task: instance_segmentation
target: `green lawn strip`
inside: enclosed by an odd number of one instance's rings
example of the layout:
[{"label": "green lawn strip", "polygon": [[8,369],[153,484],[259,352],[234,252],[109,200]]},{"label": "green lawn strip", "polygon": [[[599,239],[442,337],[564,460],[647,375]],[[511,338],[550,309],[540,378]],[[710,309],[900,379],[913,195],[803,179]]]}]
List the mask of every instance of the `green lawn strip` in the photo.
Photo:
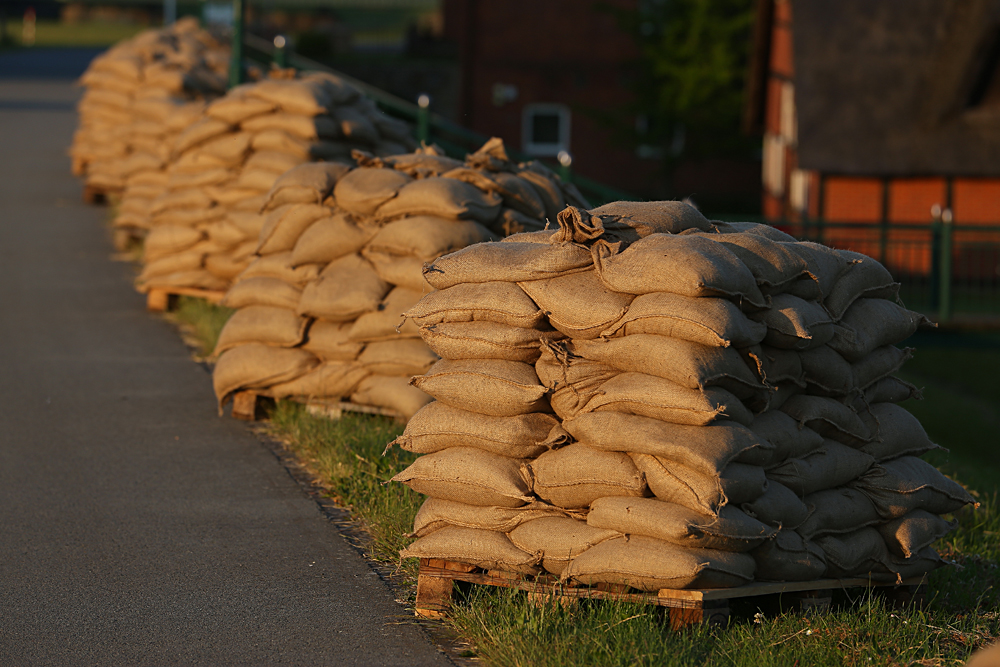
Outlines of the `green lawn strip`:
[{"label": "green lawn strip", "polygon": [[[53,21],[37,21],[36,26],[34,47],[89,47],[110,46],[135,35],[149,26],[118,22],[90,21],[72,24]],[[20,45],[22,40],[23,26],[22,21],[7,21],[7,37]]]},{"label": "green lawn strip", "polygon": [[196,344],[200,357],[210,357],[213,352],[221,330],[235,310],[214,305],[203,299],[193,297],[179,296],[177,303],[177,308],[168,315],[181,326],[183,331],[189,335],[192,343]]}]

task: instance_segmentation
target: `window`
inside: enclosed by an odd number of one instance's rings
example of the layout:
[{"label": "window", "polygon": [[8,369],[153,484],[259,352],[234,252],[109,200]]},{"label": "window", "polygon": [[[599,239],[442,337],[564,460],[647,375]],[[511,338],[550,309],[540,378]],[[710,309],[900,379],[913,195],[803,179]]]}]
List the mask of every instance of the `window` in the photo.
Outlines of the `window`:
[{"label": "window", "polygon": [[555,156],[561,151],[569,151],[570,135],[570,109],[564,105],[556,104],[532,104],[524,106],[522,127],[523,149],[527,153],[538,156]]}]

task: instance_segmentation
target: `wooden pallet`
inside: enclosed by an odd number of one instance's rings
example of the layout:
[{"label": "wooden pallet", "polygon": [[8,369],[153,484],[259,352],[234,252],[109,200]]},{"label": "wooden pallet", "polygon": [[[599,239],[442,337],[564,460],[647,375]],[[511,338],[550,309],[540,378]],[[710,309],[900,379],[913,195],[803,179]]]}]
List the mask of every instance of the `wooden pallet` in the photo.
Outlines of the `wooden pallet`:
[{"label": "wooden pallet", "polygon": [[830,609],[831,595],[835,590],[860,587],[881,589],[893,605],[923,604],[926,594],[926,577],[905,580],[899,585],[872,581],[868,578],[826,579],[807,582],[753,583],[734,588],[677,590],[664,589],[654,593],[646,593],[618,585],[573,586],[562,584],[552,574],[542,574],[534,577],[492,570],[486,571],[465,563],[435,559],[420,559],[415,610],[416,615],[425,618],[440,618],[447,615],[452,603],[455,581],[519,589],[527,592],[534,600],[560,603],[566,605],[575,603],[582,599],[613,599],[650,604],[667,608],[671,628],[678,629],[699,623],[724,624],[728,622],[730,600],[780,594],[788,601],[795,602],[802,613],[822,613]]},{"label": "wooden pallet", "polygon": [[84,185],[82,197],[84,203],[94,205],[110,203],[111,197],[122,192],[119,190],[112,190],[92,185]]},{"label": "wooden pallet", "polygon": [[[298,400],[306,405],[307,411],[311,414],[336,419],[341,418],[344,412],[349,412],[387,416],[401,421],[403,416],[392,410],[373,406],[361,405],[339,400],[309,399],[302,398]],[[256,421],[261,413],[261,402],[271,399],[251,390],[234,393],[233,400],[232,416],[237,419],[248,421]]]},{"label": "wooden pallet", "polygon": [[225,291],[177,287],[152,287],[147,290],[147,310],[151,312],[166,312],[172,310],[175,306],[176,296],[189,296],[203,299],[217,305],[225,295]]}]

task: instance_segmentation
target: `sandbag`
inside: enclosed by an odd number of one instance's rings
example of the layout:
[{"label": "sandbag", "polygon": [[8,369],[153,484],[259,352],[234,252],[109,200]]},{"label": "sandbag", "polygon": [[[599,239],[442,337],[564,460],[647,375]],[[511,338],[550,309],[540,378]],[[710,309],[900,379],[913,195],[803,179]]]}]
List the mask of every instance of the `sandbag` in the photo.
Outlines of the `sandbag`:
[{"label": "sandbag", "polygon": [[490,453],[483,450],[469,447],[451,447],[432,454],[427,454],[420,457],[404,470],[393,477],[392,481],[404,483],[418,493],[471,505],[510,507],[520,507],[532,501],[529,484],[522,474],[520,461]]},{"label": "sandbag", "polygon": [[454,407],[493,416],[511,416],[533,412],[546,412],[548,407],[546,396],[547,390],[539,383],[537,375],[531,366],[521,362],[491,359],[451,360],[442,358],[424,375],[413,379],[413,385],[442,402]]},{"label": "sandbag", "polygon": [[412,256],[425,261],[433,260],[443,255],[476,243],[494,240],[494,236],[487,228],[474,221],[453,221],[425,215],[404,218],[390,222],[382,227],[369,242],[367,247],[370,251],[396,256]]},{"label": "sandbag", "polygon": [[810,581],[822,579],[827,569],[824,551],[813,543],[802,538],[797,532],[782,530],[771,540],[766,541],[752,552],[756,565],[755,579],[762,581]]},{"label": "sandbag", "polygon": [[790,282],[800,279],[808,272],[809,266],[801,256],[790,250],[786,244],[774,241],[758,233],[734,232],[720,235],[711,235],[707,238],[722,244],[746,265],[763,291],[770,293],[782,292]]},{"label": "sandbag", "polygon": [[755,416],[749,428],[757,437],[770,443],[774,448],[771,460],[773,464],[778,464],[790,458],[800,458],[821,447],[824,438],[810,428],[800,426],[793,418],[781,411],[768,411]]},{"label": "sandbag", "polygon": [[297,308],[301,294],[301,289],[296,286],[276,278],[264,276],[257,276],[236,282],[225,295],[220,303],[222,307],[237,309],[253,306],[269,306],[289,309],[293,311]]},{"label": "sandbag", "polygon": [[220,408],[226,403],[231,395],[239,390],[265,388],[291,380],[304,374],[319,364],[319,360],[312,354],[304,350],[293,348],[283,348],[257,343],[251,343],[228,350],[220,356],[213,370],[213,384]]},{"label": "sandbag", "polygon": [[372,225],[359,224],[351,217],[338,211],[318,219],[300,233],[292,249],[291,261],[294,266],[312,263],[326,264],[344,256],[360,251],[379,229]]},{"label": "sandbag", "polygon": [[900,284],[895,282],[887,269],[879,262],[862,254],[837,248],[837,254],[852,262],[844,273],[833,285],[829,293],[824,300],[824,305],[835,320],[839,320],[850,306],[859,298],[879,298],[895,300],[898,294]]},{"label": "sandbag", "polygon": [[598,337],[604,331],[615,324],[625,313],[634,296],[612,292],[603,285],[593,270],[548,279],[519,282],[518,284],[547,315],[550,325],[570,337],[584,339]]},{"label": "sandbag", "polygon": [[410,385],[408,377],[394,376],[370,375],[360,382],[357,389],[351,396],[351,402],[362,405],[370,405],[385,408],[393,411],[406,421],[423,407],[433,400],[429,395]]},{"label": "sandbag", "polygon": [[876,462],[873,457],[863,452],[831,440],[825,440],[822,447],[800,458],[787,460],[767,470],[767,477],[782,484],[801,496],[844,485],[858,477],[870,468]]},{"label": "sandbag", "polygon": [[413,180],[411,176],[393,169],[381,169],[359,168],[350,172],[340,179],[334,189],[334,195],[338,206],[346,210],[367,216],[372,215],[379,206],[396,196],[402,187]]},{"label": "sandbag", "polygon": [[842,403],[830,398],[804,395],[791,397],[780,409],[797,421],[800,426],[808,426],[824,437],[836,440],[845,444],[859,446],[871,440],[874,435],[853,410]]},{"label": "sandbag", "polygon": [[860,450],[874,457],[876,461],[882,462],[902,456],[918,456],[941,447],[931,441],[917,418],[903,408],[891,403],[878,403],[868,406],[867,410],[877,423],[877,436],[873,441],[864,445]]},{"label": "sandbag", "polygon": [[322,398],[339,400],[351,395],[362,380],[372,373],[369,369],[357,363],[338,361],[327,361],[305,374],[289,382],[277,384],[270,389],[269,393],[275,398],[295,397],[306,398]]},{"label": "sandbag", "polygon": [[811,389],[811,393],[829,396],[845,396],[857,388],[852,365],[826,344],[812,349],[803,350],[799,353],[799,357],[805,380]]},{"label": "sandbag", "polygon": [[420,331],[420,335],[429,347],[441,357],[452,359],[492,358],[531,363],[538,359],[540,352],[540,339],[552,336],[552,332],[548,332],[500,324],[495,322],[474,321],[472,322],[450,322],[434,324],[423,327]]},{"label": "sandbag", "polygon": [[712,224],[695,208],[683,201],[651,201],[647,202],[617,201],[594,208],[589,212],[594,216],[620,216],[627,219],[624,223],[634,227],[643,237],[655,233],[677,234],[688,229],[711,230]]},{"label": "sandbag", "polygon": [[911,336],[918,328],[935,326],[923,315],[906,309],[888,300],[873,298],[862,298],[857,300],[849,307],[836,327],[834,335],[828,344],[851,363],[860,361],[880,346],[895,344]]},{"label": "sandbag", "polygon": [[472,245],[437,259],[424,268],[424,276],[428,283],[436,289],[441,290],[463,283],[516,282],[546,279],[566,274],[590,270],[592,266],[591,254],[586,248],[573,244],[559,244],[508,242],[489,242]]},{"label": "sandbag", "polygon": [[914,510],[921,509],[937,515],[953,512],[968,504],[976,504],[975,500],[962,486],[945,476],[931,464],[913,456],[904,456],[875,466],[850,485],[871,499],[880,517],[886,520],[896,519]]},{"label": "sandbag", "polygon": [[912,348],[898,348],[893,345],[886,345],[876,349],[862,360],[851,365],[855,386],[865,388],[899,370],[905,362],[912,357]]},{"label": "sandbag", "polygon": [[919,509],[910,512],[899,518],[875,527],[884,540],[890,553],[900,558],[911,558],[927,547],[953,530],[958,526],[957,520],[948,521],[937,515]]},{"label": "sandbag", "polygon": [[526,329],[539,328],[546,316],[518,285],[508,282],[484,282],[460,284],[427,294],[413,307],[405,313],[405,317],[414,321],[422,327],[445,322],[459,322],[488,321]]},{"label": "sandbag", "polygon": [[489,223],[497,216],[503,199],[495,193],[486,193],[469,184],[453,179],[437,177],[429,177],[409,182],[399,189],[397,196],[380,205],[374,215],[383,218],[392,218],[404,215],[430,215],[453,220],[466,219]]},{"label": "sandbag", "polygon": [[368,261],[356,254],[351,254],[331,262],[320,274],[317,279],[307,284],[303,291],[298,310],[299,314],[331,321],[347,321],[356,319],[363,313],[376,310],[390,289],[389,285],[380,278]]},{"label": "sandbag", "polygon": [[143,245],[144,257],[144,262],[148,264],[164,257],[184,251],[205,238],[202,231],[188,227],[173,225],[159,225],[150,230],[146,237]]},{"label": "sandbag", "polygon": [[297,316],[294,310],[279,307],[254,305],[239,309],[230,317],[220,332],[215,350],[216,355],[230,348],[247,343],[262,343],[282,347],[295,347],[303,341],[308,321],[304,318]]},{"label": "sandbag", "polygon": [[449,526],[436,531],[419,539],[400,552],[400,558],[433,558],[467,563],[489,570],[497,570],[527,574],[537,574],[539,570],[537,564],[540,560],[537,555],[527,553],[514,546],[506,535],[500,532],[455,526]]},{"label": "sandbag", "polygon": [[374,374],[387,375],[413,376],[427,371],[438,359],[437,355],[432,352],[421,339],[399,339],[373,342],[368,343],[358,357],[357,361]]},{"label": "sandbag", "polygon": [[366,247],[362,251],[362,255],[370,262],[381,279],[389,284],[403,287],[410,290],[425,293],[432,291],[432,287],[426,281],[423,274],[425,263],[420,258],[409,256],[400,256],[379,252]]},{"label": "sandbag", "polygon": [[764,494],[768,484],[762,469],[751,466],[731,464],[718,473],[705,473],[674,462],[668,459],[644,454],[631,453],[630,457],[638,469],[642,473],[651,492],[661,500],[690,508],[702,513],[717,514],[721,507],[730,502],[736,505],[752,501]]},{"label": "sandbag", "polygon": [[789,488],[774,479],[768,479],[765,493],[751,502],[740,503],[740,508],[750,516],[755,518],[763,523],[788,530],[793,530],[802,524],[808,516],[810,511],[803,501]]},{"label": "sandbag", "polygon": [[354,323],[331,322],[316,320],[309,327],[306,340],[303,347],[322,359],[328,361],[354,361],[364,348],[364,344],[350,339],[349,333]]},{"label": "sandbag", "polygon": [[511,542],[520,549],[528,553],[540,554],[542,558],[541,564],[545,570],[554,574],[562,574],[570,562],[588,549],[606,540],[621,536],[618,531],[594,527],[583,521],[567,517],[553,517],[539,518],[522,523],[508,534]]},{"label": "sandbag", "polygon": [[766,325],[768,329],[764,341],[768,345],[784,349],[807,350],[824,345],[830,341],[834,334],[834,325],[829,315],[818,302],[805,300],[791,294],[784,293],[774,295],[771,308],[752,314],[751,318]]},{"label": "sandbag", "polygon": [[361,315],[351,327],[349,336],[352,340],[364,342],[387,340],[396,340],[402,338],[414,338],[420,335],[419,330],[412,321],[404,321],[402,314],[419,301],[422,294],[402,287],[396,287],[389,292],[377,310]]},{"label": "sandbag", "polygon": [[408,451],[424,454],[436,452],[449,447],[463,446],[479,448],[492,453],[512,458],[534,458],[554,447],[565,445],[569,442],[569,437],[554,417],[544,413],[531,413],[509,417],[494,417],[455,408],[440,402],[435,401],[426,405],[410,419],[403,434],[392,442]]},{"label": "sandbag", "polygon": [[587,507],[597,498],[613,495],[626,496],[641,496],[647,491],[643,477],[627,454],[614,452],[603,452],[578,443],[543,453],[528,465],[533,479],[533,491],[542,500],[556,506],[570,509]]},{"label": "sandbag", "polygon": [[326,216],[329,210],[324,207],[314,204],[291,204],[279,207],[267,215],[259,236],[256,254],[265,255],[290,251],[294,248],[301,234],[316,221]]},{"label": "sandbag", "polygon": [[260,276],[277,278],[287,283],[298,286],[303,286],[312,281],[319,275],[319,266],[315,264],[309,264],[298,266],[294,266],[291,261],[292,257],[291,253],[287,252],[256,258],[238,277],[238,281]]},{"label": "sandbag", "polygon": [[566,517],[570,515],[567,511],[538,501],[516,508],[475,506],[438,498],[428,497],[423,503],[415,516],[413,531],[408,537],[422,537],[448,526],[455,526],[488,530],[505,533],[509,533],[523,523],[545,517]]},{"label": "sandbag", "polygon": [[881,522],[874,504],[867,495],[849,486],[825,490],[806,496],[803,500],[811,510],[810,516],[795,530],[804,537],[810,539],[821,535],[846,533]]}]

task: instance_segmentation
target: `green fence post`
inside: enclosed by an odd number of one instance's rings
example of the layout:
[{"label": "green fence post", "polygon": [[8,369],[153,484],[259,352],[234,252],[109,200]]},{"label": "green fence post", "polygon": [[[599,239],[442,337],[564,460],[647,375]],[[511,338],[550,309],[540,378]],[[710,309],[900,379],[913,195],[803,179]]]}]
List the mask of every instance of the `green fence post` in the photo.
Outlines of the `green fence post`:
[{"label": "green fence post", "polygon": [[939,271],[938,302],[938,318],[940,322],[945,322],[950,319],[952,312],[951,292],[952,284],[952,252],[953,230],[952,224],[953,216],[951,209],[945,209],[941,216],[941,229]]},{"label": "green fence post", "polygon": [[418,96],[417,102],[418,106],[417,119],[417,141],[422,144],[430,142],[430,114],[429,109],[430,101],[430,96],[425,93],[423,93]]},{"label": "green fence post", "polygon": [[229,88],[240,85],[244,78],[243,55],[243,45],[245,10],[245,0],[233,0],[233,17],[231,55],[229,73]]},{"label": "green fence post", "polygon": [[288,67],[288,52],[289,48],[288,39],[282,35],[276,35],[273,42],[275,47],[272,60],[275,66],[281,69],[284,69]]}]

